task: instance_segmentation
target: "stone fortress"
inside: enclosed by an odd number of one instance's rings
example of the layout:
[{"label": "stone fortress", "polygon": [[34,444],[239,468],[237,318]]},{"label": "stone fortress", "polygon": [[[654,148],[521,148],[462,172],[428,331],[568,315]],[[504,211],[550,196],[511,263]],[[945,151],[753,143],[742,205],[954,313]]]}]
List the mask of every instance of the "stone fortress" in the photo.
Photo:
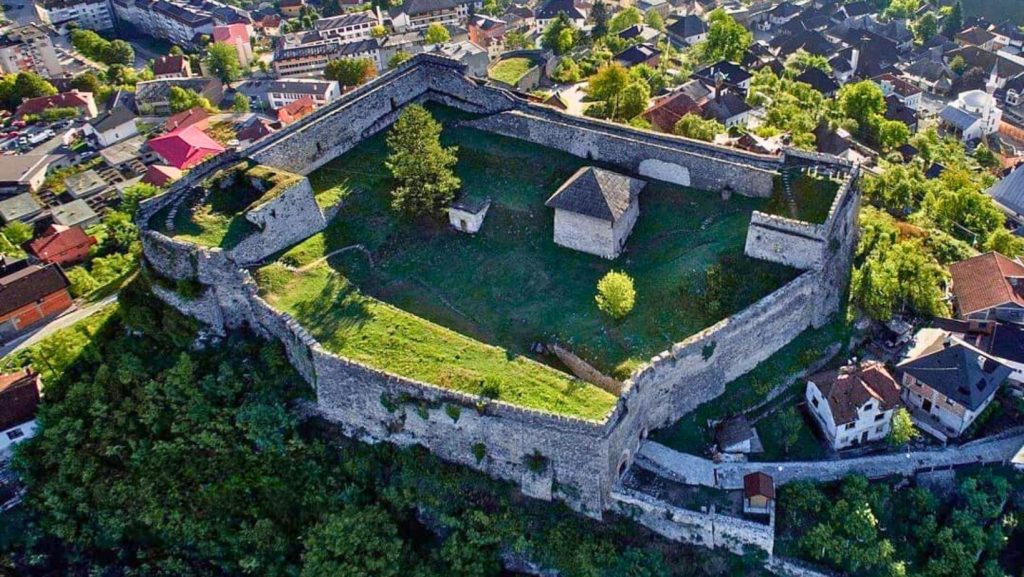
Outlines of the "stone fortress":
[{"label": "stone fortress", "polygon": [[[722,394],[727,383],[755,367],[808,328],[822,326],[842,307],[856,235],[859,204],[858,167],[835,158],[790,150],[776,156],[759,155],[586,118],[573,117],[468,77],[460,64],[434,55],[419,55],[390,72],[353,91],[297,123],[242,150],[229,151],[198,166],[165,193],[143,203],[135,217],[141,229],[146,267],[171,283],[153,283],[159,298],[219,332],[245,326],[262,336],[281,341],[292,364],[316,392],[318,412],[360,440],[422,445],[442,458],[519,484],[523,493],[536,498],[561,500],[593,518],[620,506],[612,493],[650,431],[670,424],[699,405]],[[462,393],[386,373],[328,352],[288,314],[276,310],[260,297],[247,269],[267,262],[271,256],[321,230],[343,205],[323,208],[315,203],[308,178],[295,178],[281,184],[277,193],[244,215],[254,231],[232,249],[208,248],[177,240],[158,230],[163,219],[200,193],[200,182],[245,161],[304,176],[392,124],[406,104],[430,101],[475,114],[468,126],[547,146],[614,167],[622,173],[694,187],[712,194],[769,197],[782,170],[812,169],[843,179],[825,223],[815,224],[754,212],[744,248],[748,256],[788,265],[802,271],[799,276],[746,309],[670,347],[633,372],[624,384],[614,409],[600,423],[545,413]],[[186,297],[169,287],[174,281],[199,283],[201,295]]]}]

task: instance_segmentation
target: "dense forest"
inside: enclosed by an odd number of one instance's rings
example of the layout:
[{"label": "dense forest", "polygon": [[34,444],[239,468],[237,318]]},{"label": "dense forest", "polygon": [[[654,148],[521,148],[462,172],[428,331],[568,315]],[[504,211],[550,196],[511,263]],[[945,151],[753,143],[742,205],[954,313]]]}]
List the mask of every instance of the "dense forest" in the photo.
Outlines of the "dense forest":
[{"label": "dense forest", "polygon": [[122,292],[118,310],[100,318],[90,330],[63,331],[16,359],[39,365],[47,380],[39,417],[43,433],[20,447],[15,463],[28,489],[23,505],[0,516],[0,568],[28,575],[75,575],[484,576],[503,574],[503,560],[515,557],[560,570],[563,575],[649,577],[759,574],[759,558],[730,556],[666,543],[623,518],[602,524],[580,516],[559,505],[523,499],[513,486],[443,463],[423,451],[351,442],[318,420],[300,421],[289,407],[309,396],[308,388],[293,371],[279,347],[242,334],[196,349],[194,322],[156,304],[141,277]]}]

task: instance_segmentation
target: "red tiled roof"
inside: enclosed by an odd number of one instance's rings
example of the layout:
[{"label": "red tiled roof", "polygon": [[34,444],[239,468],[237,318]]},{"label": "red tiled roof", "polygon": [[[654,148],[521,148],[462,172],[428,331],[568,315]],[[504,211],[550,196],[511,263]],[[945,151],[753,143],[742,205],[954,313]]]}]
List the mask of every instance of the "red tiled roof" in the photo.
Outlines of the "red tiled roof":
[{"label": "red tiled roof", "polygon": [[1010,281],[1011,277],[1024,279],[1024,266],[996,252],[989,252],[950,265],[949,269],[952,279],[954,297],[961,316],[966,316],[972,313],[1009,303],[1024,307],[1024,280],[1016,288]]},{"label": "red tiled roof", "polygon": [[239,41],[245,43],[249,43],[249,35],[247,25],[235,23],[226,25],[214,26],[212,30],[212,37],[213,41],[218,43]]},{"label": "red tiled roof", "polygon": [[89,108],[92,101],[93,96],[91,92],[85,92],[72,91],[49,96],[45,96],[28,99],[23,102],[16,110],[15,116],[20,117],[30,114],[40,114],[45,110],[51,108]]},{"label": "red tiled roof", "polygon": [[47,262],[56,262],[60,260],[60,256],[72,249],[79,247],[89,247],[97,243],[95,238],[86,234],[80,226],[69,227],[57,224],[52,224],[44,231],[43,235],[29,243],[27,247],[29,253],[41,260]]},{"label": "red tiled roof", "polygon": [[772,477],[762,472],[756,472],[744,475],[744,494],[746,498],[761,496],[771,499],[775,498],[774,482]]},{"label": "red tiled roof", "polygon": [[236,137],[241,141],[249,141],[256,140],[273,132],[269,122],[261,118],[256,118],[237,132]]},{"label": "red tiled roof", "polygon": [[193,107],[193,108],[180,112],[171,116],[163,125],[163,130],[168,131],[184,128],[191,125],[199,123],[208,119],[210,115],[206,110],[200,107]]},{"label": "red tiled roof", "polygon": [[181,178],[182,171],[174,167],[155,164],[149,166],[141,181],[158,187],[162,187],[169,183]]},{"label": "red tiled roof", "polygon": [[277,110],[278,120],[284,124],[289,124],[294,122],[313,112],[316,107],[315,103],[310,96],[304,96],[292,102]]},{"label": "red tiled roof", "polygon": [[0,279],[0,315],[6,315],[26,305],[58,292],[67,289],[68,281],[59,267],[54,265],[28,265]]},{"label": "red tiled roof", "polygon": [[195,126],[188,126],[152,139],[148,141],[149,147],[168,163],[178,169],[183,170],[193,167],[209,157],[219,154],[225,150],[222,146]]},{"label": "red tiled roof", "polygon": [[14,373],[0,375],[0,431],[6,430],[35,418],[40,398],[40,376],[29,367]]},{"label": "red tiled roof", "polygon": [[162,75],[183,74],[186,69],[186,63],[184,55],[177,55],[175,56],[161,56],[155,59],[153,65],[154,74],[158,76]]},{"label": "red tiled roof", "polygon": [[900,387],[880,362],[865,362],[855,369],[851,367],[845,367],[839,370],[825,371],[812,376],[808,380],[816,385],[827,402],[837,427],[856,420],[859,409],[872,399],[878,400],[882,411],[890,410],[899,404]]},{"label": "red tiled roof", "polygon": [[678,120],[687,114],[701,115],[701,107],[688,95],[681,92],[673,95],[669,95],[657,102],[649,109],[643,113],[643,117],[662,132],[671,132]]}]

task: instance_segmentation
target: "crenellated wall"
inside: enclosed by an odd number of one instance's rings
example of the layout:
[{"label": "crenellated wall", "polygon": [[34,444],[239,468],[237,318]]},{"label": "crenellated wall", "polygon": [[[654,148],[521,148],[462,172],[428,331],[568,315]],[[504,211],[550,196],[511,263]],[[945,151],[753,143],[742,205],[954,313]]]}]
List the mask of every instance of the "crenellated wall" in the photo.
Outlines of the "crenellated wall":
[{"label": "crenellated wall", "polygon": [[[570,117],[466,78],[458,64],[433,55],[418,55],[397,69],[348,94],[292,126],[222,159],[208,162],[160,196],[143,202],[138,214],[148,268],[172,280],[196,280],[206,288],[200,297],[189,302],[167,288],[154,290],[158,297],[220,331],[247,325],[264,337],[281,340],[292,364],[317,393],[318,410],[359,439],[421,445],[444,458],[520,484],[524,494],[545,499],[560,499],[595,517],[613,505],[611,494],[621,473],[628,467],[650,430],[669,423],[724,392],[725,384],[750,370],[810,326],[820,326],[837,309],[845,286],[856,228],[856,168],[824,158],[795,154],[792,161],[831,167],[852,173],[823,226],[789,221],[771,241],[750,238],[776,220],[755,215],[748,236],[748,254],[772,260],[787,258],[805,273],[739,313],[671,347],[632,374],[611,414],[602,422],[591,422],[530,410],[391,375],[328,352],[289,315],[276,310],[258,296],[255,283],[244,268],[319,230],[327,220],[312,198],[307,181],[255,210],[249,219],[263,231],[228,251],[182,243],[147,227],[151,217],[169,205],[183,202],[209,176],[243,158],[305,175],[391,124],[405,103],[431,100],[483,115],[469,124],[623,167],[628,172],[679,180],[710,190],[730,190],[754,196],[770,195],[777,170],[792,160],[787,156],[762,156],[592,120]],[[784,256],[770,248],[777,241],[801,256]],[[803,249],[803,234],[813,237]]]}]

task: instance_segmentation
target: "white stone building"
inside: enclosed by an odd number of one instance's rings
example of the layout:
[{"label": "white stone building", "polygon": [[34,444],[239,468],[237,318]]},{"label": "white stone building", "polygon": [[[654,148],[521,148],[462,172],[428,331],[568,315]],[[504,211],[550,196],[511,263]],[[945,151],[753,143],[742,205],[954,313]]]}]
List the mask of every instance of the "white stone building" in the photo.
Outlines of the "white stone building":
[{"label": "white stone building", "polygon": [[490,199],[479,200],[468,197],[464,197],[452,204],[448,211],[450,225],[455,229],[459,231],[474,234],[478,232],[482,225],[491,204]]},{"label": "white stone building", "polygon": [[846,366],[836,370],[822,372],[809,377],[805,392],[808,409],[815,418],[828,442],[835,451],[883,439],[890,433],[892,415],[900,403],[900,387],[880,362],[865,362],[860,364]]},{"label": "white stone building", "polygon": [[314,24],[314,28],[322,39],[334,39],[343,42],[372,38],[372,29],[376,26],[381,24],[381,19],[378,12],[371,10],[353,12],[327,18],[318,19]]},{"label": "white stone building", "polygon": [[609,259],[614,259],[620,254],[639,214],[639,194],[646,184],[644,181],[595,167],[582,167],[546,201],[545,205],[555,209],[554,220],[554,240],[556,244]]},{"label": "white stone building", "polygon": [[83,127],[83,131],[86,137],[93,140],[98,148],[105,148],[115,143],[139,134],[136,124],[136,117],[129,109],[122,107],[112,110],[98,117]]},{"label": "white stone building", "polygon": [[70,23],[73,23],[82,28],[93,30],[110,30],[114,28],[113,12],[109,0],[37,0],[34,5],[36,13],[40,21],[58,28]]},{"label": "white stone building", "polygon": [[302,98],[310,97],[317,108],[329,103],[340,97],[340,87],[337,81],[297,78],[289,78],[270,82],[267,88],[266,97],[270,108],[275,110],[283,107]]},{"label": "white stone building", "polygon": [[31,24],[11,29],[0,41],[0,72],[7,74],[16,74],[20,72],[33,72],[44,77],[61,77],[65,72],[47,31],[39,25]]}]

